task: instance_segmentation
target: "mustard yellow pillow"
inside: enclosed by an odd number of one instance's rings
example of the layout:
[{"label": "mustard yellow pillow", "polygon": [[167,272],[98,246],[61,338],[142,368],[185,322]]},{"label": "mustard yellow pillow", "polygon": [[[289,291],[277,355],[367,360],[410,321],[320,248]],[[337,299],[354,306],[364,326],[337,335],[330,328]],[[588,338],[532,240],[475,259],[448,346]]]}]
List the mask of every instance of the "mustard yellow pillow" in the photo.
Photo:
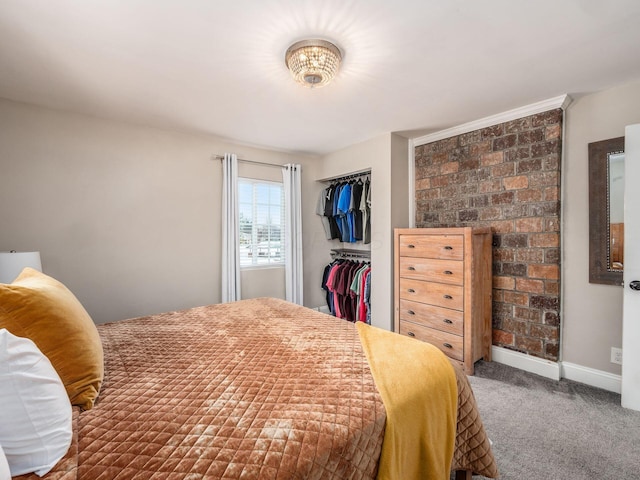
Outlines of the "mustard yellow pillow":
[{"label": "mustard yellow pillow", "polygon": [[12,284],[0,284],[0,328],[5,328],[14,335],[31,339],[50,361],[62,380],[72,405],[77,405],[86,410],[90,409],[98,396],[104,373],[102,344],[97,330],[91,318],[79,301],[62,283],[34,269],[26,268]]}]

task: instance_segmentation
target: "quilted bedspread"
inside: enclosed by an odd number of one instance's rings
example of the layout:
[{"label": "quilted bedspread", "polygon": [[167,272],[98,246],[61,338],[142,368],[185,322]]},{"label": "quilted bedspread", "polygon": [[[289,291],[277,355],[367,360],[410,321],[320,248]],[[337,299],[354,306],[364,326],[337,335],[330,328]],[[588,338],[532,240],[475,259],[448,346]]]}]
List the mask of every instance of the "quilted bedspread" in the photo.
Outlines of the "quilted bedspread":
[{"label": "quilted bedspread", "polygon": [[[74,412],[74,441],[68,455],[44,478],[48,480],[257,479],[375,479],[384,433],[386,415],[355,328],[351,323],[279,300],[265,298],[196,308],[100,325],[99,330],[105,351],[105,378],[99,398],[92,411]],[[453,467],[467,469],[495,477],[495,463],[465,375],[457,369],[458,397],[458,432]],[[19,478],[37,479],[34,475]]]}]

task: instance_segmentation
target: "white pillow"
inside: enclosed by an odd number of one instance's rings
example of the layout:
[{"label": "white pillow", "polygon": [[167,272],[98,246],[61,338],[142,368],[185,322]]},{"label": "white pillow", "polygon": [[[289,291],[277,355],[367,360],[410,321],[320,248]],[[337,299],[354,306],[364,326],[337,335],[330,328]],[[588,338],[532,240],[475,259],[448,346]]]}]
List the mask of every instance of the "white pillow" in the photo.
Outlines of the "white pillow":
[{"label": "white pillow", "polygon": [[31,340],[15,336],[5,329],[0,329],[0,406],[0,442],[8,463],[11,475],[15,476],[33,472],[41,476],[50,471],[69,449],[72,437],[72,408],[62,381],[48,359],[40,351]]},{"label": "white pillow", "polygon": [[0,480],[10,480],[11,477],[9,467],[1,445],[0,446]]}]

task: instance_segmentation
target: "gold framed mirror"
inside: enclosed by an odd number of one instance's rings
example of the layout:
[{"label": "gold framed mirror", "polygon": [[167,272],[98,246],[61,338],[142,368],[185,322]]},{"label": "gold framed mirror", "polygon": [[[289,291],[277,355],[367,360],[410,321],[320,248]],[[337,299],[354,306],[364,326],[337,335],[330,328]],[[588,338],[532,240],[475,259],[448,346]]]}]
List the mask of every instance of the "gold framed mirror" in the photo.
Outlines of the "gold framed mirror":
[{"label": "gold framed mirror", "polygon": [[589,279],[590,283],[614,285],[623,285],[624,253],[623,191],[624,183],[624,137],[619,137],[588,144],[589,158]]}]

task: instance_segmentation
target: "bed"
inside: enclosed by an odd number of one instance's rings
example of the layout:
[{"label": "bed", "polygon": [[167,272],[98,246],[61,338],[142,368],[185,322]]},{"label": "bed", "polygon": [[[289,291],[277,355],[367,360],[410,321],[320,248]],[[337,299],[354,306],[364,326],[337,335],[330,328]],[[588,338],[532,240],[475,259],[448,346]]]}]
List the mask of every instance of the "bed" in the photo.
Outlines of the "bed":
[{"label": "bed", "polygon": [[[52,480],[201,479],[374,479],[380,473],[382,449],[393,442],[384,436],[389,433],[389,407],[385,405],[370,366],[372,352],[364,350],[361,330],[367,328],[277,299],[263,298],[200,307],[105,324],[97,327],[104,354],[104,378],[91,409],[72,408],[73,437],[68,452],[43,479]],[[460,369],[451,365],[455,380],[454,421],[455,448],[451,457],[443,460],[459,478],[471,478],[472,471],[495,479],[498,470],[467,379]],[[422,390],[430,390],[428,379],[411,379]],[[380,338],[391,344],[400,336],[385,331]],[[42,478],[29,473],[14,478],[22,480]]]}]

